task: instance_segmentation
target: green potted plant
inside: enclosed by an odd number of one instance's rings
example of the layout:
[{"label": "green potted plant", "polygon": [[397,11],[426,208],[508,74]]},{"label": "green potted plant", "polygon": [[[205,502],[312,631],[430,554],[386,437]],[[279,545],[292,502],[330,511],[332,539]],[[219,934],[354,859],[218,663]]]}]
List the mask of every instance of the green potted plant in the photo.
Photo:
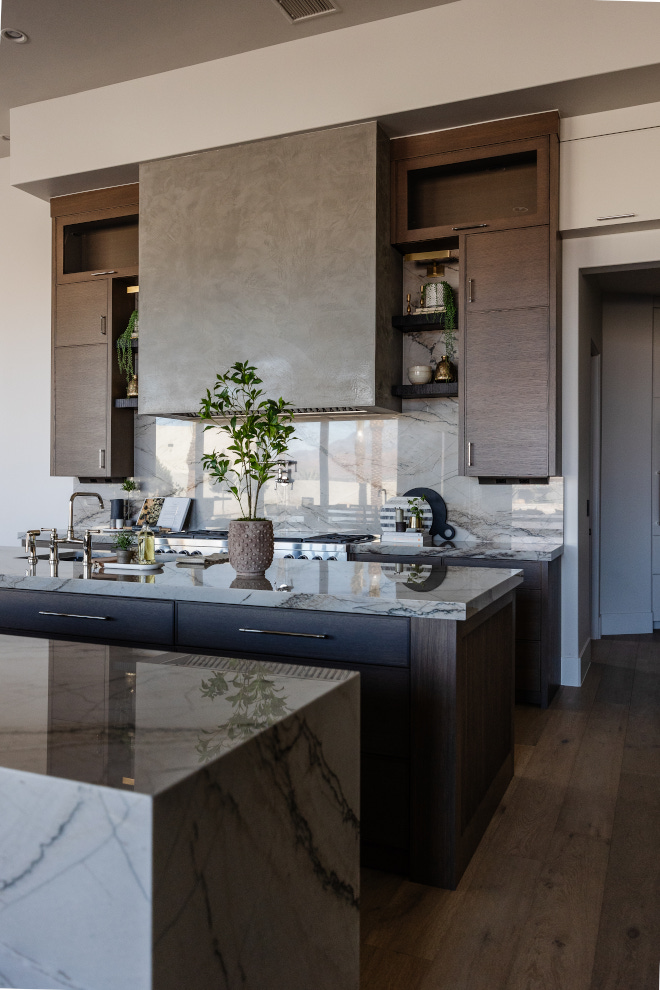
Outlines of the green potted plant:
[{"label": "green potted plant", "polygon": [[445,352],[436,368],[435,381],[452,382],[456,380],[456,374],[452,359],[455,354],[455,338],[457,313],[453,290],[447,281],[441,282],[443,290],[443,303],[444,307],[443,332],[445,348]]},{"label": "green potted plant", "polygon": [[423,503],[427,502],[426,496],[421,496],[408,499],[409,519],[409,528],[415,530],[423,530],[423,511],[424,507]]},{"label": "green potted plant", "polygon": [[125,564],[131,563],[133,555],[133,550],[135,546],[135,535],[131,532],[121,532],[113,537],[112,546],[116,550],[117,562]]},{"label": "green potted plant", "polygon": [[216,429],[228,439],[225,450],[202,455],[202,464],[213,483],[226,485],[237,501],[241,516],[229,522],[228,547],[230,563],[240,576],[262,576],[272,561],[274,546],[272,521],[257,517],[259,495],[265,483],[276,476],[275,462],[286,452],[294,434],[292,406],[283,399],[264,398],[257,369],[246,361],[236,363],[224,373],[216,375],[215,386],[201,399],[200,418],[206,422],[205,430]]},{"label": "green potted plant", "polygon": [[131,315],[127,327],[118,338],[116,344],[118,365],[120,372],[126,379],[128,393],[132,381],[136,378],[133,357],[132,341],[133,337],[137,336],[139,315],[136,308]]}]

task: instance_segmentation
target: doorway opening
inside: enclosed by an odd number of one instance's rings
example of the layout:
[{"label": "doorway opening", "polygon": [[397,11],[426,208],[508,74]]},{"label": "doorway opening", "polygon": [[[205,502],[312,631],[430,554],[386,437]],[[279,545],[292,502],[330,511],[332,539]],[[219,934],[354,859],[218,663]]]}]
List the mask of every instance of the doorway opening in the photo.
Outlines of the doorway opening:
[{"label": "doorway opening", "polygon": [[585,290],[583,331],[589,334],[590,375],[589,418],[589,477],[587,504],[591,636],[649,633],[660,626],[660,377],[660,262],[651,265],[583,270]]}]

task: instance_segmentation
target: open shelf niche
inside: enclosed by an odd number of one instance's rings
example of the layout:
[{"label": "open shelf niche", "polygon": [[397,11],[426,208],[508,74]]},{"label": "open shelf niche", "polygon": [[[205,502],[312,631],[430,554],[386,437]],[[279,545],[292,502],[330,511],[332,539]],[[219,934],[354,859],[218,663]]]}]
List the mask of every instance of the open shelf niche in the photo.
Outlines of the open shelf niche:
[{"label": "open shelf niche", "polygon": [[[402,258],[403,274],[403,286],[401,315],[393,318],[393,326],[402,332],[403,359],[402,364],[402,383],[392,387],[392,395],[404,398],[443,398],[458,396],[458,383],[431,382],[423,385],[413,385],[408,380],[407,369],[414,365],[430,365],[434,370],[446,351],[444,336],[444,313],[428,313],[417,314],[413,311],[420,306],[420,288],[425,283],[447,281],[454,291],[457,307],[459,279],[458,264],[458,237],[438,242],[432,242],[414,246],[413,251],[452,250],[451,259],[443,263],[444,273],[436,277],[427,275],[427,265]],[[408,292],[410,292],[412,313],[406,314]],[[456,345],[452,363],[456,366],[458,349]]]}]

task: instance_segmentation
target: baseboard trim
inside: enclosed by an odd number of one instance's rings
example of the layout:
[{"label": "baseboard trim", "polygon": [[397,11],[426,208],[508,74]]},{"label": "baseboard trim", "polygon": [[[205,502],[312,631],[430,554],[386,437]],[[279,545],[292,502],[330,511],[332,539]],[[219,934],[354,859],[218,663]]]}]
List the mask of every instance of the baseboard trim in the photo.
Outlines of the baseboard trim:
[{"label": "baseboard trim", "polygon": [[561,685],[566,686],[581,687],[591,662],[591,639],[588,639],[582,648],[579,657],[562,657],[561,664]]},{"label": "baseboard trim", "polygon": [[641,612],[626,613],[601,613],[601,635],[647,634],[653,631],[653,611]]}]

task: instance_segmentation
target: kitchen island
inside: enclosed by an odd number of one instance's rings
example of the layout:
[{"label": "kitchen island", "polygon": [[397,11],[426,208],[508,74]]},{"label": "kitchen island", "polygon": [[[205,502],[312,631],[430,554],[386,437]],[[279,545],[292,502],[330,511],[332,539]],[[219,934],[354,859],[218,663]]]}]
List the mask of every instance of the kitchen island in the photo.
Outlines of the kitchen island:
[{"label": "kitchen island", "polygon": [[152,651],[2,635],[0,649],[0,986],[54,990],[180,990],[231,990],[239,986],[259,990],[358,989],[359,803],[358,792],[359,678],[351,673],[260,662],[159,654]]},{"label": "kitchen island", "polygon": [[361,675],[362,864],[405,873],[420,882],[455,888],[513,773],[513,646],[516,588],[522,580],[519,570],[441,567],[370,563],[276,560],[261,581],[241,582],[227,563],[189,567],[167,562],[156,575],[103,574],[85,578],[81,564],[61,563],[58,577],[50,577],[48,561],[39,562],[36,576],[25,576],[25,563],[6,550],[0,558],[0,628],[27,633],[149,646],[236,657],[276,657],[302,664],[357,671]]}]

